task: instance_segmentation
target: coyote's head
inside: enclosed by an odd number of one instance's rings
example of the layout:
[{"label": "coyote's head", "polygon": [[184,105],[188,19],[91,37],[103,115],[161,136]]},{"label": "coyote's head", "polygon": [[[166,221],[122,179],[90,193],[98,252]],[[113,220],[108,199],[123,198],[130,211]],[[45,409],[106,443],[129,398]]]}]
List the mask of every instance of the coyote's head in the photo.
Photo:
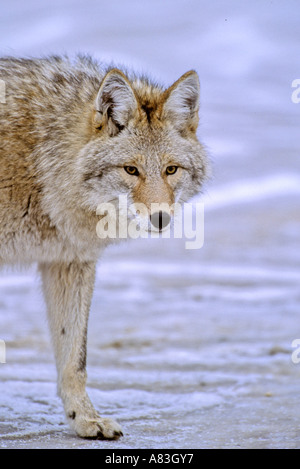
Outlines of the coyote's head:
[{"label": "coyote's head", "polygon": [[168,222],[173,209],[168,212],[156,208],[153,213],[153,207],[166,206],[171,207],[175,203],[185,202],[199,192],[207,173],[207,163],[204,150],[196,136],[198,120],[200,86],[197,73],[193,71],[187,72],[166,90],[149,82],[145,77],[130,79],[118,69],[112,69],[105,75],[93,105],[92,116],[93,131],[91,139],[80,156],[81,167],[84,167],[83,185],[86,204],[93,210],[102,203],[117,202],[120,195],[127,195],[129,203],[142,204],[146,209],[146,216],[160,231]]}]

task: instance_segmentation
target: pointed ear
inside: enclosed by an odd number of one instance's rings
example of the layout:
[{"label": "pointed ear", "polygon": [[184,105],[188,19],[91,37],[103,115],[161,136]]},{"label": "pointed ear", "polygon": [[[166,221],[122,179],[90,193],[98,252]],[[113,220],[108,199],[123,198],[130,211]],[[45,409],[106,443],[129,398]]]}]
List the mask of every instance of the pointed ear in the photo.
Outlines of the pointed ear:
[{"label": "pointed ear", "polygon": [[198,74],[194,71],[189,71],[176,81],[165,93],[165,101],[163,107],[163,113],[164,117],[172,121],[172,122],[177,129],[181,131],[189,130],[196,132],[199,120],[198,115],[200,100],[200,84]]},{"label": "pointed ear", "polygon": [[96,127],[102,127],[103,124],[107,124],[110,135],[115,135],[126,126],[138,107],[134,92],[126,76],[119,69],[113,69],[107,73],[102,82],[95,103],[95,112],[94,122]]}]

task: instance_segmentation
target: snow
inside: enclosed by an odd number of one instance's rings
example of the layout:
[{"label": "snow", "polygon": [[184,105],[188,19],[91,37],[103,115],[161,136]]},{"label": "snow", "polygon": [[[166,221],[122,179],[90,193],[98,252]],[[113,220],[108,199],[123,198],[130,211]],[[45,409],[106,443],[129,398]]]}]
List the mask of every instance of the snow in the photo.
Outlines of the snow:
[{"label": "snow", "polygon": [[299,387],[300,365],[292,362],[292,342],[300,337],[299,319],[300,213],[300,173],[299,140],[300,105],[292,102],[292,82],[299,77],[299,29],[300,7],[297,1],[256,0],[247,3],[236,0],[205,2],[201,0],[147,0],[109,1],[47,0],[43,2],[12,0],[0,6],[0,54],[20,56],[86,52],[103,61],[120,63],[146,73],[168,86],[189,68],[198,70],[201,84],[201,105],[199,135],[211,154],[213,176],[202,196],[193,202],[205,202],[205,240],[202,250],[185,250],[184,240],[169,239],[136,240],[108,249],[99,263],[90,320],[88,344],[88,393],[103,415],[119,419],[126,435],[117,442],[93,442],[78,439],[66,425],[60,401],[56,395],[56,374],[40,283],[35,266],[21,270],[4,268],[0,273],[0,339],[6,344],[6,363],[0,363],[0,448],[299,448]]}]

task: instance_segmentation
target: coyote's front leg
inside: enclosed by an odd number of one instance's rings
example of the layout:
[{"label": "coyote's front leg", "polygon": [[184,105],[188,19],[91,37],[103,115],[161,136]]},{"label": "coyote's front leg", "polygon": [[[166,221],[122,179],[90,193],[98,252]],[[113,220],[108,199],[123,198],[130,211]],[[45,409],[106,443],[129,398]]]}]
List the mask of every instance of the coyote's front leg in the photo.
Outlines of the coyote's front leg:
[{"label": "coyote's front leg", "polygon": [[87,327],[89,312],[95,277],[95,265],[90,263],[73,262],[69,264],[60,263],[40,264],[40,270],[42,274],[44,293],[47,304],[49,321],[54,345],[58,377],[58,392],[62,399],[68,421],[79,436],[86,438],[96,438],[115,439],[122,435],[120,425],[112,420],[99,417],[85,390],[86,382],[86,353]]}]

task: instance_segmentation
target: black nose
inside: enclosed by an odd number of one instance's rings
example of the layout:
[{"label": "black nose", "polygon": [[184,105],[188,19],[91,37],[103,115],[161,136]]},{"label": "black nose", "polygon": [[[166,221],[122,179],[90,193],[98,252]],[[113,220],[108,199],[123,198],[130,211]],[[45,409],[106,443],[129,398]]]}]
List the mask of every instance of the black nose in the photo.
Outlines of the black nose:
[{"label": "black nose", "polygon": [[161,231],[166,227],[169,225],[171,218],[169,214],[166,212],[161,211],[157,212],[154,212],[154,213],[150,215],[150,219],[151,223],[154,227],[160,231]]}]

